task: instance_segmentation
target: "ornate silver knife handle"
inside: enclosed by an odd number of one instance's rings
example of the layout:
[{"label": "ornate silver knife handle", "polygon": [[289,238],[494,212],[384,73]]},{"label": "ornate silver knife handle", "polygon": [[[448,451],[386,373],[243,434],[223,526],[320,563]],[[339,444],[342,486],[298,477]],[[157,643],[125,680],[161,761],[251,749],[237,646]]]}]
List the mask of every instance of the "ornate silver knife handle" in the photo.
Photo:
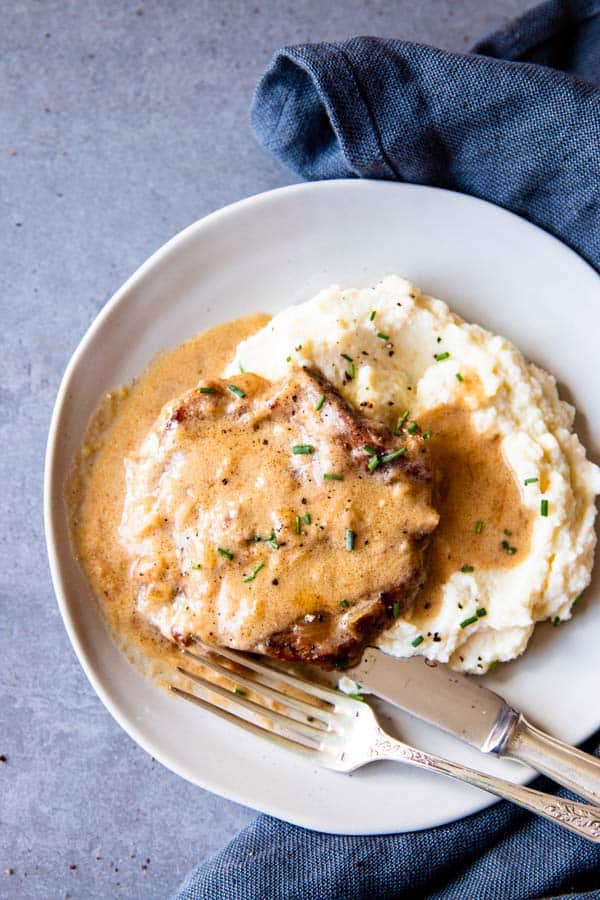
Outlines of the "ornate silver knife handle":
[{"label": "ornate silver knife handle", "polygon": [[521,713],[515,715],[514,723],[497,752],[499,756],[515,759],[528,765],[593,803],[600,804],[600,760],[545,733],[529,723]]},{"label": "ornate silver knife handle", "polygon": [[400,761],[421,768],[432,770],[472,785],[507,800],[560,825],[593,842],[600,843],[600,807],[562,799],[530,788],[520,786],[440,758],[421,750],[417,750],[392,738],[380,729],[379,735],[370,748],[370,759],[386,759]]}]

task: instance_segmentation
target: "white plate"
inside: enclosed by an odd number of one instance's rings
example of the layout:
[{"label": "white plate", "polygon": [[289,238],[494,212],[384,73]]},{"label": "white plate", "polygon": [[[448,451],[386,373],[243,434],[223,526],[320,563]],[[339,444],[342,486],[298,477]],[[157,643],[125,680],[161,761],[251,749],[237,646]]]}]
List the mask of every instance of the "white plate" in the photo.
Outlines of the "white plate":
[{"label": "white plate", "polygon": [[[179,234],[141,267],[117,293],[93,323],[70,362],[57,399],[48,442],[45,479],[46,533],[54,586],[65,625],[84,670],[103,702],[123,728],[156,759],[192,782],[237,801],[313,829],[341,833],[388,833],[436,826],[477,811],[494,801],[481,791],[388,762],[373,765],[349,777],[319,769],[252,736],[242,736],[232,726],[167,694],[137,673],[114,646],[98,614],[88,586],[72,557],[61,488],[88,421],[103,392],[136,376],[158,351],[171,347],[212,324],[255,310],[273,311],[306,299],[326,285],[365,286],[391,272],[412,278],[423,290],[448,301],[459,314],[513,340],[531,359],[557,374],[564,397],[578,404],[578,428],[593,457],[600,446],[600,398],[596,341],[600,330],[600,282],[593,270],[565,246],[525,221],[482,201],[438,189],[390,183],[347,180],[298,185],[259,195],[212,214]],[[597,576],[571,623],[558,628],[540,627],[526,656],[486,680],[543,727],[569,741],[581,742],[599,726],[600,612]],[[519,765],[484,756],[402,713],[393,713],[394,726],[408,742],[523,783],[532,773]]]}]

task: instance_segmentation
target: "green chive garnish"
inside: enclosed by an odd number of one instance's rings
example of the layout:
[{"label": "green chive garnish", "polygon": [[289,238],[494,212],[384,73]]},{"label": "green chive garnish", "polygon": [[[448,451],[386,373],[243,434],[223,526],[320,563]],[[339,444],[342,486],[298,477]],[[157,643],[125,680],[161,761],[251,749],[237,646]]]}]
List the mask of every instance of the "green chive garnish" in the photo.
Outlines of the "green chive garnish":
[{"label": "green chive garnish", "polygon": [[395,620],[399,617],[400,613],[400,605],[399,601],[394,601],[392,607],[392,616]]},{"label": "green chive garnish", "polygon": [[341,606],[344,608],[348,608],[350,604],[349,603],[347,599],[342,599],[340,602]]},{"label": "green chive garnish", "polygon": [[507,540],[502,540],[501,545],[502,549],[509,555],[514,555],[517,551],[517,547],[511,546]]},{"label": "green chive garnish", "polygon": [[503,532],[505,536],[506,535],[508,537],[512,536],[512,531],[508,530],[510,529],[505,528]]},{"label": "green chive garnish", "polygon": [[407,431],[410,435],[414,435],[419,429],[419,427],[418,423],[414,422],[408,427]]},{"label": "green chive garnish", "polygon": [[532,477],[524,480],[524,485],[528,485],[533,483],[537,483],[539,479],[536,477]]},{"label": "green chive garnish", "polygon": [[315,448],[311,445],[306,444],[304,445],[293,445],[292,450],[293,454],[298,455],[309,455],[313,453]]},{"label": "green chive garnish", "polygon": [[342,481],[344,480],[342,475],[335,473],[324,473],[323,475],[323,479],[325,480]]},{"label": "green chive garnish", "polygon": [[434,357],[436,361],[442,361],[447,359],[450,357],[450,353],[446,351],[445,352],[434,354]]},{"label": "green chive garnish", "polygon": [[260,542],[261,540],[261,539],[260,535],[253,535],[252,539],[251,537],[252,542]]},{"label": "green chive garnish", "polygon": [[286,358],[286,362],[290,362],[292,358],[291,356],[287,356]]},{"label": "green chive garnish", "polygon": [[315,411],[320,411],[325,401],[325,395],[321,395],[315,407]]},{"label": "green chive garnish", "polygon": [[368,468],[370,472],[372,472],[377,468],[380,463],[380,460],[378,456],[372,456],[368,463]]},{"label": "green chive garnish", "polygon": [[540,514],[543,518],[548,516],[548,500],[546,499],[542,499],[540,503]]},{"label": "green chive garnish", "polygon": [[491,671],[497,668],[498,666],[500,661],[496,659],[491,662],[489,666],[489,670]]},{"label": "green chive garnish", "polygon": [[266,539],[266,543],[274,549],[278,550],[280,545],[276,539],[276,537],[274,529],[272,529],[270,536]]},{"label": "green chive garnish", "polygon": [[239,696],[243,697],[247,697],[247,692],[239,688],[235,688],[235,689],[234,693]]},{"label": "green chive garnish", "polygon": [[395,429],[394,430],[394,434],[399,435],[402,428],[406,422],[410,414],[408,409],[403,412],[403,414],[399,419]]},{"label": "green chive garnish", "polygon": [[457,372],[455,375],[456,380],[459,382],[463,382],[464,380],[464,379],[461,373]]},{"label": "green chive garnish", "polygon": [[240,398],[245,398],[246,396],[245,392],[236,386],[234,385],[228,385],[228,389],[234,394]]},{"label": "green chive garnish", "polygon": [[578,594],[573,600],[571,604],[571,608],[572,608],[581,600],[582,596],[582,594]]},{"label": "green chive garnish", "polygon": [[239,370],[241,374],[244,374],[245,372],[245,370],[241,362],[239,364]]},{"label": "green chive garnish", "polygon": [[243,582],[247,583],[253,581],[256,577],[259,572],[264,568],[264,562],[259,562],[254,569],[251,574],[243,578]]},{"label": "green chive garnish", "polygon": [[383,456],[381,460],[384,464],[394,459],[407,453],[407,447],[402,447],[397,450]]},{"label": "green chive garnish", "polygon": [[355,365],[352,357],[344,353],[340,356],[350,363],[349,367],[346,371],[347,376],[352,380],[355,376],[356,372]]},{"label": "green chive garnish", "polygon": [[423,635],[418,635],[411,643],[411,645],[416,648],[417,647],[422,643],[423,643],[424,639]]},{"label": "green chive garnish", "polygon": [[194,570],[198,570],[202,569],[202,565],[199,563],[195,563],[190,567]]},{"label": "green chive garnish", "polygon": [[234,558],[234,554],[229,551],[228,550],[218,546],[217,550],[220,555],[228,559],[228,560],[232,560]]},{"label": "green chive garnish", "polygon": [[216,393],[216,389],[213,387],[201,387],[200,389],[200,393],[203,394],[212,394]]},{"label": "green chive garnish", "polygon": [[479,616],[475,615],[463,620],[460,624],[460,628],[463,629],[474,623],[478,621],[478,617]]},{"label": "green chive garnish", "polygon": [[475,533],[480,535],[483,530],[484,526],[484,522],[482,520],[478,520],[475,525]]},{"label": "green chive garnish", "polygon": [[428,429],[428,430],[424,431],[422,436],[424,440],[429,440],[432,435],[432,431]]},{"label": "green chive garnish", "polygon": [[346,548],[349,552],[354,550],[355,542],[356,535],[354,531],[350,529],[346,529],[345,533],[346,541]]},{"label": "green chive garnish", "polygon": [[462,566],[461,571],[463,573],[470,573],[474,572],[474,567],[471,565],[466,565]]},{"label": "green chive garnish", "polygon": [[304,522],[308,525],[310,525],[312,520],[311,517],[312,516],[308,513],[304,515]]},{"label": "green chive garnish", "polygon": [[376,311],[374,310],[372,311],[371,312],[369,318],[370,322],[374,320],[376,315]]},{"label": "green chive garnish", "polygon": [[378,451],[377,449],[370,445],[366,444],[362,446],[364,447],[363,448],[369,455],[374,456],[372,455],[377,455]]},{"label": "green chive garnish", "polygon": [[365,702],[365,696],[359,693],[352,693],[347,695],[348,696],[353,699],[358,701]]},{"label": "green chive garnish", "polygon": [[479,618],[483,617],[487,615],[487,609],[485,608],[478,608],[476,612],[476,616]]},{"label": "green chive garnish", "polygon": [[296,535],[297,534],[301,534],[301,520],[300,516],[296,515],[294,521],[294,526]]},{"label": "green chive garnish", "polygon": [[388,341],[389,339],[389,335],[381,332],[377,332],[377,338],[384,341]]},{"label": "green chive garnish", "polygon": [[555,616],[552,620],[552,624],[554,627],[558,626],[561,622],[562,621],[560,617],[559,616]]}]

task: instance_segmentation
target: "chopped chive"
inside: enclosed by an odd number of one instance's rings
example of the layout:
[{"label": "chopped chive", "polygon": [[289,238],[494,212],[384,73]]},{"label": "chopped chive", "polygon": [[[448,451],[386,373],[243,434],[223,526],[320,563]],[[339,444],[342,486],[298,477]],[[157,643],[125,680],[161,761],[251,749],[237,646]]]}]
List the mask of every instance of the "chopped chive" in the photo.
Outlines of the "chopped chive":
[{"label": "chopped chive", "polygon": [[350,529],[346,529],[345,533],[346,543],[346,548],[349,552],[354,550],[355,542],[356,535],[354,531]]},{"label": "chopped chive", "polygon": [[473,566],[471,565],[466,565],[462,566],[461,571],[463,573],[471,573],[475,570]]},{"label": "chopped chive", "polygon": [[397,450],[383,456],[381,459],[382,462],[385,463],[392,461],[394,459],[407,453],[407,447],[402,447]]},{"label": "chopped chive", "polygon": [[419,427],[418,423],[414,422],[408,427],[407,431],[410,435],[414,435],[419,429]]},{"label": "chopped chive", "polygon": [[315,407],[315,411],[320,411],[325,401],[325,395],[321,395]]},{"label": "chopped chive", "polygon": [[571,608],[572,608],[581,600],[582,596],[582,594],[578,594],[573,600],[571,604]]},{"label": "chopped chive", "polygon": [[483,617],[487,615],[487,609],[485,608],[480,608],[476,610],[476,616],[479,618]]},{"label": "chopped chive", "polygon": [[240,398],[244,398],[246,397],[246,393],[241,389],[234,385],[228,385],[228,389],[234,394]]},{"label": "chopped chive", "polygon": [[377,449],[370,445],[366,444],[362,446],[364,447],[363,448],[369,455],[374,456],[372,455],[377,455],[378,451]]},{"label": "chopped chive", "polygon": [[389,339],[389,335],[382,332],[377,332],[377,338],[384,341],[388,341]]},{"label": "chopped chive", "polygon": [[290,362],[292,358],[289,354],[286,358],[286,362]]},{"label": "chopped chive", "polygon": [[374,472],[375,469],[379,466],[380,462],[380,460],[378,456],[372,456],[368,463],[368,468],[370,472]]},{"label": "chopped chive", "polygon": [[247,692],[244,690],[240,688],[235,688],[235,689],[234,693],[239,696],[243,697],[247,697]]},{"label": "chopped chive", "polygon": [[266,540],[266,542],[271,548],[276,550],[280,547],[279,543],[276,539],[275,532],[273,528],[270,535]]},{"label": "chopped chive", "polygon": [[340,605],[344,608],[348,608],[350,604],[349,603],[347,599],[343,599],[340,601]]},{"label": "chopped chive", "polygon": [[400,605],[399,601],[394,601],[392,607],[392,616],[395,620],[399,617],[400,613]]},{"label": "chopped chive", "polygon": [[537,483],[539,479],[536,477],[532,477],[524,480],[524,485],[528,485],[533,483]]},{"label": "chopped chive", "polygon": [[323,479],[325,480],[342,481],[344,480],[342,475],[335,473],[324,473],[323,475]]},{"label": "chopped chive", "polygon": [[376,311],[374,310],[372,311],[371,312],[369,318],[370,322],[374,320],[376,315]]},{"label": "chopped chive", "polygon": [[430,439],[432,435],[432,431],[429,429],[425,431],[422,436],[424,440],[426,440]]},{"label": "chopped chive", "polygon": [[560,617],[559,616],[555,616],[552,620],[552,624],[554,627],[558,626],[561,622],[562,621]]},{"label": "chopped chive", "polygon": [[478,621],[478,617],[479,616],[475,615],[463,620],[460,624],[460,628],[463,629],[474,623]]},{"label": "chopped chive", "polygon": [[234,558],[234,554],[229,551],[228,550],[218,546],[217,550],[220,555],[228,559],[228,560],[232,560]]},{"label": "chopped chive", "polygon": [[546,499],[542,499],[540,503],[540,514],[543,518],[548,516],[548,500]]},{"label": "chopped chive", "polygon": [[394,434],[399,435],[402,428],[406,422],[410,414],[407,408],[399,419],[395,429],[394,430]]},{"label": "chopped chive", "polygon": [[507,540],[502,540],[501,545],[502,549],[509,555],[514,555],[517,551],[517,547],[511,546]]},{"label": "chopped chive", "polygon": [[260,535],[256,534],[251,538],[252,542],[260,542],[261,540],[261,539]]},{"label": "chopped chive", "polygon": [[312,516],[308,513],[304,515],[304,522],[308,525],[310,525],[312,520],[311,517]]},{"label": "chopped chive", "polygon": [[241,362],[239,364],[239,370],[241,374],[244,374],[245,372],[245,370]]},{"label": "chopped chive", "polygon": [[309,455],[313,453],[315,448],[311,445],[306,444],[304,445],[294,445],[292,448],[292,453],[295,455]]},{"label": "chopped chive", "polygon": [[243,582],[247,583],[253,581],[256,577],[259,572],[264,568],[264,562],[259,562],[256,566],[250,575],[244,577]]},{"label": "chopped chive", "polygon": [[496,659],[491,662],[489,666],[489,670],[491,671],[497,668],[500,662],[500,661]]},{"label": "chopped chive", "polygon": [[302,527],[301,526],[301,519],[299,515],[296,515],[294,521],[294,525],[295,533],[297,534],[301,534]]},{"label": "chopped chive", "polygon": [[480,534],[483,530],[484,526],[484,522],[482,520],[478,520],[475,525],[475,529],[474,529],[476,534]]},{"label": "chopped chive", "polygon": [[512,536],[512,531],[506,528],[503,531],[504,535],[505,535],[508,537]]},{"label": "chopped chive", "polygon": [[447,359],[450,357],[450,353],[446,351],[445,352],[434,354],[434,357],[436,361],[442,361]]},{"label": "chopped chive", "polygon": [[199,563],[195,563],[190,567],[194,570],[198,570],[202,569],[202,565]]},{"label": "chopped chive", "polygon": [[353,358],[347,354],[343,353],[340,356],[349,362],[353,362]]},{"label": "chopped chive", "polygon": [[347,695],[348,696],[353,699],[358,701],[365,702],[365,696],[359,693],[352,693]]},{"label": "chopped chive", "polygon": [[354,362],[351,362],[348,369],[347,368],[346,373],[347,377],[351,380],[354,379],[356,372],[355,366]]},{"label": "chopped chive", "polygon": [[417,647],[422,643],[424,642],[424,638],[423,635],[418,635],[411,643],[411,645],[416,648]]},{"label": "chopped chive", "polygon": [[212,394],[216,393],[216,389],[213,387],[201,387],[200,389],[200,393],[203,394]]},{"label": "chopped chive", "polygon": [[463,382],[465,380],[460,372],[457,372],[455,375],[456,380],[459,382]]}]

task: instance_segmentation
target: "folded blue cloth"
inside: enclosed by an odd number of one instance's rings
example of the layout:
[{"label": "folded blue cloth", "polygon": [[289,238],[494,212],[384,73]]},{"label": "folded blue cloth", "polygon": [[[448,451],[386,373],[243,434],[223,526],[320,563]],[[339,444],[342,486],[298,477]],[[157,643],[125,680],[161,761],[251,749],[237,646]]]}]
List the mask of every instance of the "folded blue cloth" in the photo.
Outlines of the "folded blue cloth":
[{"label": "folded blue cloth", "polygon": [[[278,53],[258,86],[252,114],[256,135],[276,157],[304,177],[314,179],[355,176],[425,183],[472,194],[506,207],[554,233],[600,270],[600,0],[585,2],[551,0],[475,46],[473,55],[459,55],[397,40],[358,38],[338,44],[320,44],[286,48]],[[219,854],[193,871],[174,897],[178,900],[360,900],[364,898],[435,898],[446,900],[531,900],[544,897],[600,898],[600,848],[505,803],[499,803],[479,814],[429,831],[378,837],[344,837],[311,832],[262,815]],[[585,749],[599,753],[599,735]],[[550,782],[539,780],[541,789],[552,790]]]}]

